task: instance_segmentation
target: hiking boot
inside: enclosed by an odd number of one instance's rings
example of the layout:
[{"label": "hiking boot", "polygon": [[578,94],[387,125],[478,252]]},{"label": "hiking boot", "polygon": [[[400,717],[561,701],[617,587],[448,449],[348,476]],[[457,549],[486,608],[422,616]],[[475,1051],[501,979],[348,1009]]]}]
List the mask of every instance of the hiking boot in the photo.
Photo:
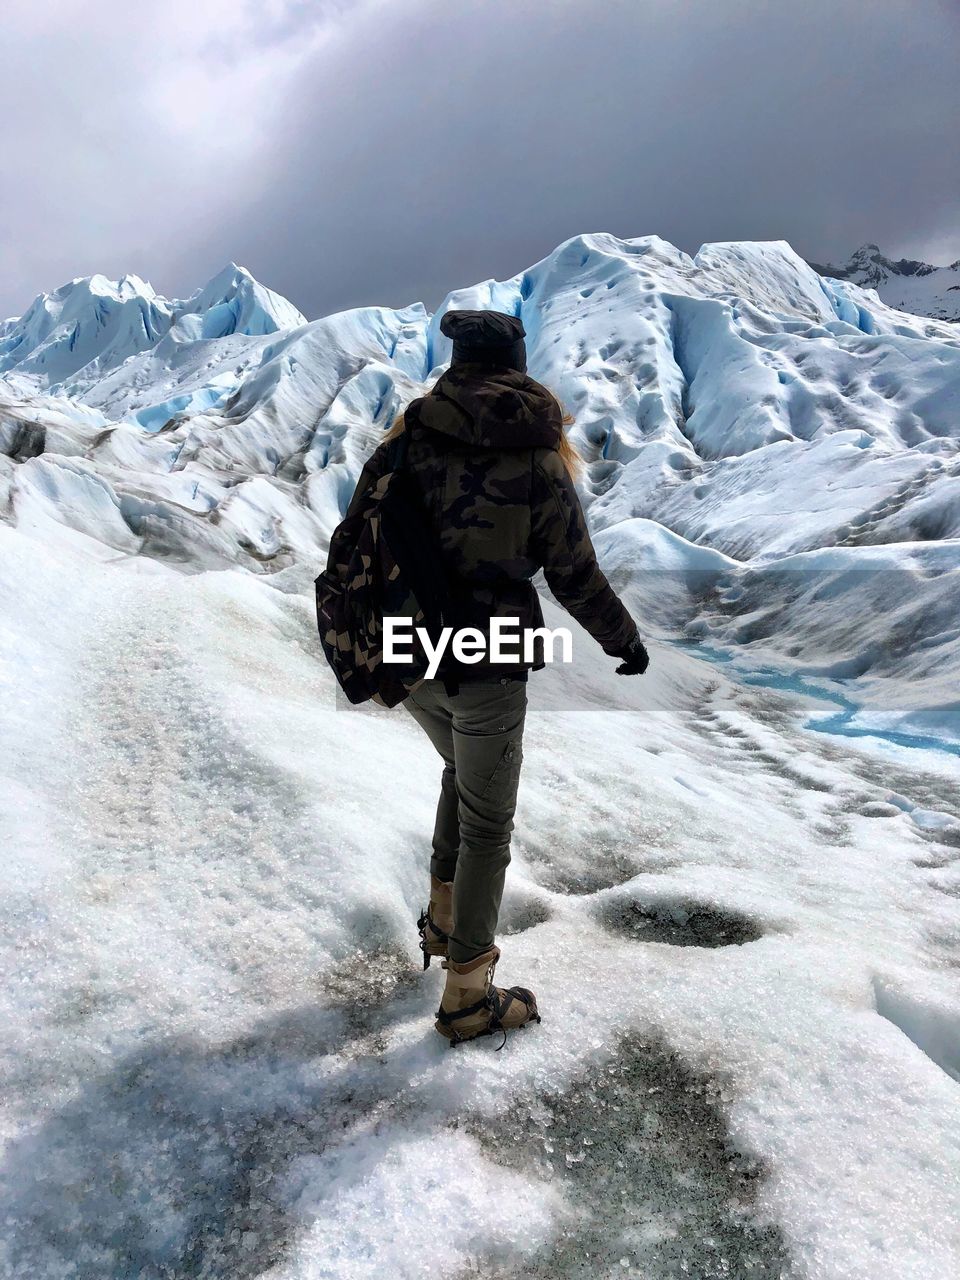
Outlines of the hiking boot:
[{"label": "hiking boot", "polygon": [[459,1043],[498,1031],[504,1034],[498,1050],[506,1040],[506,1031],[524,1026],[531,1021],[541,1022],[535,995],[529,990],[518,986],[507,989],[495,987],[492,982],[494,971],[500,956],[500,949],[496,946],[464,964],[445,959],[442,966],[446,971],[446,983],[437,1015],[436,1030],[451,1041],[451,1048]]},{"label": "hiking boot", "polygon": [[448,938],[453,929],[453,881],[444,882],[431,874],[431,883],[429,904],[418,920],[418,927],[420,934],[420,945],[424,958],[423,966],[425,971],[429,966],[432,956],[446,957]]}]

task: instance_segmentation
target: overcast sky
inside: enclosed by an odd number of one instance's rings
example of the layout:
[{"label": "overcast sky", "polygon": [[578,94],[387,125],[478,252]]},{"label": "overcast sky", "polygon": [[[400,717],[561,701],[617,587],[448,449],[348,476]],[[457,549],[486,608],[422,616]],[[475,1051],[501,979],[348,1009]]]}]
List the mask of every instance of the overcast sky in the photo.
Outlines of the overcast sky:
[{"label": "overcast sky", "polygon": [[352,305],[422,301],[433,308],[450,288],[516,273],[577,232],[657,233],[691,253],[708,240],[786,238],[808,258],[837,261],[868,239],[892,254],[945,262],[960,258],[960,5],[951,0],[352,0],[6,0],[0,54],[0,316],[21,313],[35,295],[78,275],[138,273],[168,296],[185,296],[233,258],[312,317]]}]

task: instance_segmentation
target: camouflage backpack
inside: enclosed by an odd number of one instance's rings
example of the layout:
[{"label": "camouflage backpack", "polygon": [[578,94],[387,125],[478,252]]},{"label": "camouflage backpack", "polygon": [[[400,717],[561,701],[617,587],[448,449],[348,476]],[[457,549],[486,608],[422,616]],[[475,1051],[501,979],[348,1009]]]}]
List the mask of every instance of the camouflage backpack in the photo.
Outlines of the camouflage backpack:
[{"label": "camouflage backpack", "polygon": [[383,663],[383,622],[384,616],[410,618],[414,627],[425,627],[435,644],[441,627],[445,596],[445,580],[438,539],[406,465],[408,436],[405,430],[392,445],[389,468],[371,489],[360,509],[343,520],[332,535],[327,568],[315,580],[318,628],[325,655],[350,703],[372,700],[389,708],[398,704],[425,678],[428,658],[414,632],[411,645],[403,648],[413,654],[411,664]]}]

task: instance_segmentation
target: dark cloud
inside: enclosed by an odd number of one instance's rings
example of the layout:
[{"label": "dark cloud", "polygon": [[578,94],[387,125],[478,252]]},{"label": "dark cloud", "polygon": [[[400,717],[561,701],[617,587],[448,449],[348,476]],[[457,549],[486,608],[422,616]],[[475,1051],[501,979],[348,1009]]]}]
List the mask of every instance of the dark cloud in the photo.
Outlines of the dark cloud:
[{"label": "dark cloud", "polygon": [[[6,236],[22,240],[33,277],[28,292],[51,285],[64,273],[135,270],[169,293],[187,291],[233,257],[312,315],[361,303],[437,302],[448,289],[492,276],[510,276],[577,232],[605,229],[624,236],[658,233],[692,252],[705,240],[783,237],[812,259],[842,259],[863,240],[877,241],[889,254],[960,256],[960,172],[955,127],[960,110],[960,24],[953,4],[808,0],[802,5],[744,0],[711,1],[419,0],[370,3],[272,4],[218,43],[231,56],[211,57],[191,145],[188,187],[170,136],[136,158],[120,147],[112,165],[92,164],[90,182],[99,201],[104,180],[121,209],[131,196],[124,179],[136,161],[148,171],[132,182],[141,218],[121,218],[122,235],[63,217],[36,216],[29,182],[21,199],[7,187]],[[72,201],[83,200],[84,176],[74,157],[90,152],[82,119],[69,122],[37,106],[52,156],[74,149]],[[111,112],[128,110],[135,93],[122,76]],[[130,38],[129,15],[104,39]],[[278,53],[275,64],[261,61],[260,41]],[[257,85],[249,99],[243,93],[245,74]],[[325,26],[317,39],[315,15],[322,10]],[[96,92],[111,96],[110,81],[100,81]],[[289,51],[312,40],[304,57]],[[112,265],[122,250],[135,259]]]}]

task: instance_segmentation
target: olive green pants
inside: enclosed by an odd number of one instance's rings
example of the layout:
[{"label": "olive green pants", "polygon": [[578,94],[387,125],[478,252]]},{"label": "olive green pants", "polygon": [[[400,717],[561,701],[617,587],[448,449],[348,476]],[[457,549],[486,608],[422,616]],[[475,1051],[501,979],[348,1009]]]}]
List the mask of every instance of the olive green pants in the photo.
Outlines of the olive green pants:
[{"label": "olive green pants", "polygon": [[464,683],[456,694],[448,694],[441,680],[425,681],[402,703],[428,736],[444,762],[432,847],[431,871],[439,880],[454,881],[453,901],[454,929],[448,945],[448,957],[461,964],[489,949],[494,942],[510,846],[522,758],[522,739],[526,706],[526,681],[506,677],[500,680]]}]

